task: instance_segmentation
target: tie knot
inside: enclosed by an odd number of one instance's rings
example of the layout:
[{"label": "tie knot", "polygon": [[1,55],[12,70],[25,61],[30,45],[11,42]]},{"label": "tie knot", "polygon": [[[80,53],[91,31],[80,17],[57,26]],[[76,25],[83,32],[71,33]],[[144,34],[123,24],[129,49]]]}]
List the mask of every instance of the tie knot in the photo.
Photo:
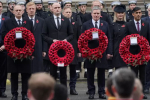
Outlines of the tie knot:
[{"label": "tie knot", "polygon": [[136,23],[139,24],[139,22]]},{"label": "tie knot", "polygon": [[59,19],[59,17],[56,18]]},{"label": "tie knot", "polygon": [[19,23],[21,20],[18,20]]},{"label": "tie knot", "polygon": [[33,19],[30,20],[33,21]]},{"label": "tie knot", "polygon": [[99,23],[97,21],[94,23]]}]

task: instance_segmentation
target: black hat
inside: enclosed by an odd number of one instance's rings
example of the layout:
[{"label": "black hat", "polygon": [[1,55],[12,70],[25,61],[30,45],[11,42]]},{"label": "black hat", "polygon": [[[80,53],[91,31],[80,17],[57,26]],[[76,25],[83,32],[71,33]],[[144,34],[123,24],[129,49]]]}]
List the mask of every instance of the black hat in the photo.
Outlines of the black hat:
[{"label": "black hat", "polygon": [[115,12],[121,13],[126,11],[126,6],[124,5],[117,5],[114,9]]}]

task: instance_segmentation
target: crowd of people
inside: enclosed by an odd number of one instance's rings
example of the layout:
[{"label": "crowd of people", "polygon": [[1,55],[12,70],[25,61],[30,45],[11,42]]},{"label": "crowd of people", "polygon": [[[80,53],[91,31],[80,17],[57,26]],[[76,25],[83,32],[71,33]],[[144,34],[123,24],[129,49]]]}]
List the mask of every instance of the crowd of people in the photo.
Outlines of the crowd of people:
[{"label": "crowd of people", "polygon": [[[18,100],[18,77],[19,73],[21,74],[22,90],[22,100],[61,100],[59,99],[67,100],[69,99],[67,93],[67,66],[59,67],[53,64],[50,60],[48,54],[49,49],[52,44],[58,41],[66,41],[72,44],[74,50],[75,56],[73,60],[69,65],[70,83],[69,81],[70,95],[78,95],[78,92],[76,90],[76,83],[78,78],[80,78],[80,73],[82,70],[82,62],[84,62],[84,68],[85,70],[84,77],[87,78],[87,84],[88,90],[85,94],[89,95],[89,99],[94,99],[95,92],[96,88],[94,84],[94,74],[97,67],[97,71],[98,93],[100,99],[106,99],[106,94],[110,100],[121,100],[125,98],[125,100],[141,100],[142,98],[147,99],[147,96],[144,94],[149,94],[150,82],[150,72],[149,61],[147,65],[146,64],[135,66],[129,66],[125,63],[121,57],[119,53],[119,45],[124,37],[128,35],[135,34],[139,34],[144,37],[150,42],[150,4],[145,5],[147,10],[143,16],[141,8],[136,6],[137,2],[133,0],[129,0],[129,10],[127,10],[125,5],[121,4],[121,2],[112,2],[111,6],[113,11],[111,15],[107,12],[104,12],[103,10],[105,6],[104,2],[100,0],[96,0],[92,1],[91,6],[91,13],[86,12],[87,6],[87,2],[79,2],[78,6],[76,13],[72,11],[72,1],[68,0],[64,1],[64,2],[60,0],[56,1],[49,1],[48,4],[49,11],[47,13],[43,7],[43,1],[25,2],[17,2],[13,0],[8,0],[8,8],[7,12],[2,13],[3,9],[3,4],[4,3],[0,2],[0,66],[0,98],[7,98],[7,95],[5,93],[6,89],[6,85],[7,73],[11,73],[11,88],[12,100]],[[7,51],[5,49],[4,41],[5,37],[8,32],[17,27],[24,27],[32,32],[35,38],[35,42],[34,51],[30,60],[25,58],[22,62],[19,58],[14,62],[13,58],[7,55]],[[98,28],[104,32],[108,39],[108,45],[107,50],[103,53],[103,57],[98,61],[93,61],[93,63],[88,59],[83,60],[82,55],[79,50],[78,45],[78,39],[80,35],[90,28]],[[97,48],[99,46],[99,42],[96,38],[95,40],[88,40],[88,47],[91,49]],[[19,48],[23,48],[27,42],[24,39],[15,39],[15,45]],[[130,52],[133,54],[137,54],[141,51],[139,45],[130,45]],[[65,51],[60,49],[57,53],[59,57],[64,57]],[[107,83],[105,83],[105,70],[108,70],[108,77]],[[54,81],[58,79],[62,85],[56,85]],[[48,72],[51,76],[47,74],[37,72]],[[63,90],[63,96],[60,96],[62,93]],[[126,68],[130,67],[130,70]]]}]

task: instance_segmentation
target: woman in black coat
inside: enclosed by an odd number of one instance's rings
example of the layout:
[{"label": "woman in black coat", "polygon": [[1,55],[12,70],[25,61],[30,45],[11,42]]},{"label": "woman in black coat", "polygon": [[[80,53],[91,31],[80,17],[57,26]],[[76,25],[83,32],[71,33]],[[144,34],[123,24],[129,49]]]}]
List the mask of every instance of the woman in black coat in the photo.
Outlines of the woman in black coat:
[{"label": "woman in black coat", "polygon": [[113,64],[112,64],[116,69],[121,67],[125,67],[127,66],[123,60],[120,56],[119,51],[119,46],[122,40],[125,36],[124,32],[125,30],[126,16],[125,18],[126,14],[125,13],[126,9],[125,5],[119,5],[115,7],[114,12],[115,12],[114,15],[114,19],[113,23],[114,22],[111,27],[112,36],[113,44],[113,58],[112,60]]}]

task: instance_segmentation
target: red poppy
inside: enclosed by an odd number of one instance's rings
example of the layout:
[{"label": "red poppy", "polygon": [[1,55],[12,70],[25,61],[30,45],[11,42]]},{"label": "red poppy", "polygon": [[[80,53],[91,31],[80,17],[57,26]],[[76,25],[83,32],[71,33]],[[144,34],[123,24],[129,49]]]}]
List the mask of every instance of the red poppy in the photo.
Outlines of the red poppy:
[{"label": "red poppy", "polygon": [[142,23],[142,27],[143,26],[146,24]]},{"label": "red poppy", "polygon": [[61,20],[64,21],[64,19]]},{"label": "red poppy", "polygon": [[5,20],[5,18],[2,18],[2,20]]},{"label": "red poppy", "polygon": [[76,22],[72,22],[73,26],[75,23]]},{"label": "red poppy", "polygon": [[123,27],[125,27],[125,25],[120,26]]},{"label": "red poppy", "polygon": [[36,23],[39,23],[38,19],[37,21],[36,19]]},{"label": "red poppy", "polygon": [[104,16],[99,16],[102,18]]},{"label": "red poppy", "polygon": [[22,22],[25,24],[26,24],[26,21]]},{"label": "red poppy", "polygon": [[103,26],[103,23],[101,23],[101,26]]}]

